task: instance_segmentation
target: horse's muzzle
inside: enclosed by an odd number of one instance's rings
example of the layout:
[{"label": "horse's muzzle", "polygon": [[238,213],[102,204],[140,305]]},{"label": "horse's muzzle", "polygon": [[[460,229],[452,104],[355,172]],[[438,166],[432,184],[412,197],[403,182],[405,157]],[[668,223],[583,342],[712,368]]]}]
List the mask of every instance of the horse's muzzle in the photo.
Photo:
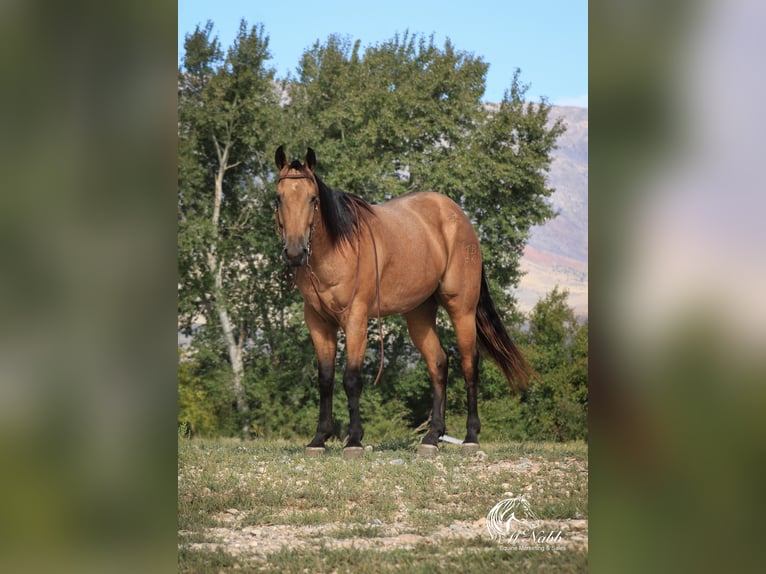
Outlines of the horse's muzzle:
[{"label": "horse's muzzle", "polygon": [[289,247],[285,246],[283,249],[283,255],[287,263],[291,267],[298,267],[306,265],[308,263],[309,255],[309,251],[307,246],[299,245]]}]

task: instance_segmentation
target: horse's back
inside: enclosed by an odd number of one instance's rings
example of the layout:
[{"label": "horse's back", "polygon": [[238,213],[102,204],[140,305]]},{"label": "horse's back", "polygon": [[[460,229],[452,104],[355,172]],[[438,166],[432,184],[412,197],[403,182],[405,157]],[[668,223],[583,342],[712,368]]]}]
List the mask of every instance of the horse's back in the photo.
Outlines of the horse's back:
[{"label": "horse's back", "polygon": [[429,207],[452,208],[460,209],[454,201],[447,196],[441,193],[430,191],[422,191],[420,192],[411,192],[391,199],[383,203],[377,205],[374,207],[387,208],[398,210],[405,209],[419,212]]},{"label": "horse's back", "polygon": [[396,227],[424,228],[429,233],[440,233],[448,235],[460,232],[476,237],[472,225],[460,207],[446,195],[435,192],[413,192],[395,198],[384,203],[374,206],[374,210],[389,223],[397,222]]}]

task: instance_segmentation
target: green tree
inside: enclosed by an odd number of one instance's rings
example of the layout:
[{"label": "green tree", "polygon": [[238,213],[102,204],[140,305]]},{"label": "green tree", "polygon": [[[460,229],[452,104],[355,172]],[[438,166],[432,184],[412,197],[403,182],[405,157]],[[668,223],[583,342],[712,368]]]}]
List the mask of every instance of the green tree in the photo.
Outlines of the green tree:
[{"label": "green tree", "polygon": [[537,359],[536,370],[544,372],[556,367],[568,359],[569,346],[574,337],[577,327],[574,311],[567,303],[569,292],[565,289],[561,290],[556,285],[553,290],[537,303],[529,314],[529,340],[537,349],[540,355]]},{"label": "green tree", "polygon": [[538,302],[529,314],[527,357],[540,379],[531,387],[523,407],[523,412],[529,437],[535,439],[546,439],[567,440],[587,437],[588,379],[588,323],[578,325],[573,309],[567,304],[568,291],[556,287]]},{"label": "green tree", "polygon": [[532,226],[540,225],[555,216],[548,200],[555,190],[547,185],[545,178],[550,166],[557,139],[565,130],[561,119],[552,122],[550,118],[550,105],[543,99],[540,103],[525,102],[528,85],[521,84],[521,71],[517,69],[500,105],[483,107],[480,122],[465,141],[465,150],[461,159],[466,170],[460,174],[463,184],[470,182],[470,190],[464,192],[463,207],[474,219],[480,239],[490,281],[501,288],[492,292],[507,309],[514,303],[507,291],[508,287],[517,286],[522,276],[519,263]]},{"label": "green tree", "polygon": [[202,323],[201,329],[215,332],[207,339],[227,357],[232,390],[244,433],[249,432],[250,420],[245,378],[244,348],[257,327],[253,322],[257,305],[254,295],[265,275],[262,254],[266,252],[264,207],[268,203],[266,187],[274,121],[278,107],[278,98],[273,69],[268,68],[268,38],[260,26],[249,28],[243,20],[236,38],[225,57],[216,38],[211,37],[212,23],[199,27],[185,39],[185,53],[178,80],[179,158],[178,168],[179,316],[182,327],[191,335],[193,323]]}]

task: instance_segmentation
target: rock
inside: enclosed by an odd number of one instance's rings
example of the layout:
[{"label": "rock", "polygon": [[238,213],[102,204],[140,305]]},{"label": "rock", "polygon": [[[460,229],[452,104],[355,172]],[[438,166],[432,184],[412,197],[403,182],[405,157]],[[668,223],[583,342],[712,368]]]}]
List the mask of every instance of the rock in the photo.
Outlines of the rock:
[{"label": "rock", "polygon": [[404,463],[403,459],[399,458],[398,458],[390,461],[390,464],[395,465],[401,465]]},{"label": "rock", "polygon": [[516,469],[521,470],[525,470],[530,468],[534,465],[533,464],[529,459],[525,458],[521,458],[517,464],[515,466]]}]

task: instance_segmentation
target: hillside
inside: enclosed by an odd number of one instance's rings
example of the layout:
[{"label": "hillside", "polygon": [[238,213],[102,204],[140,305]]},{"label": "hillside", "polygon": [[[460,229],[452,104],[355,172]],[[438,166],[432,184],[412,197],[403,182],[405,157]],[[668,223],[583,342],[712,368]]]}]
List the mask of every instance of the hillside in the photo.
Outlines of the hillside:
[{"label": "hillside", "polygon": [[551,115],[553,119],[563,117],[568,130],[560,137],[548,178],[549,184],[556,190],[550,199],[558,216],[544,225],[534,227],[520,265],[526,274],[515,292],[521,311],[528,311],[542,297],[557,285],[570,291],[569,302],[579,316],[587,316],[588,308],[588,109],[572,107],[553,107]]}]

